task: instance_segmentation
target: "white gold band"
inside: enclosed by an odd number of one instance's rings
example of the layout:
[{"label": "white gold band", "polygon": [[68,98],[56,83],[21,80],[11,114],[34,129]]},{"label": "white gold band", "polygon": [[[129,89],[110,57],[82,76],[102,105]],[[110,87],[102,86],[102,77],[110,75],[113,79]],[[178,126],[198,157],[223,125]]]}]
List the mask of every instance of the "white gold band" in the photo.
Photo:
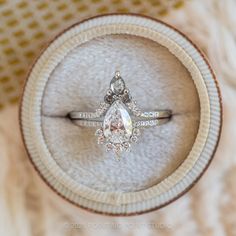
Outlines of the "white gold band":
[{"label": "white gold band", "polygon": [[[170,120],[170,116],[169,118],[154,119],[150,119],[142,120],[133,121],[133,126],[138,128],[142,128],[149,127],[158,126],[166,123]],[[98,120],[80,119],[72,119],[75,124],[79,126],[86,127],[101,127],[103,125],[103,121],[102,120]]]},{"label": "white gold band", "polygon": [[[73,111],[69,113],[69,115],[70,119],[75,120],[87,120],[99,118],[102,116],[97,113],[98,112],[85,112]],[[152,118],[159,119],[170,118],[171,114],[171,111],[169,110],[157,110],[159,111],[141,112],[139,116],[136,117],[145,118]]]}]

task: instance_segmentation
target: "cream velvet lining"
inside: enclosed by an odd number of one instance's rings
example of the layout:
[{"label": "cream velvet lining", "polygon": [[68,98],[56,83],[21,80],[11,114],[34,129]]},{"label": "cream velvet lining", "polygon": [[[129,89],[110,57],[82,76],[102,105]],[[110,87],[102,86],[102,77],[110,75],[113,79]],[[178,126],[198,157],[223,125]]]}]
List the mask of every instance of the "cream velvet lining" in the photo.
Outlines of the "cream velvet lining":
[{"label": "cream velvet lining", "polygon": [[[22,114],[22,123],[24,136],[28,149],[35,164],[40,171],[47,179],[51,185],[65,196],[74,201],[84,206],[103,211],[104,204],[99,206],[94,203],[82,200],[80,197],[107,204],[125,204],[146,201],[152,199],[151,203],[136,208],[135,211],[165,202],[175,197],[177,195],[166,196],[162,199],[161,195],[171,189],[176,188],[175,195],[181,190],[177,186],[195,164],[204,147],[207,139],[210,122],[210,108],[208,94],[200,72],[195,63],[188,54],[170,38],[171,36],[178,38],[179,36],[176,32],[168,28],[150,20],[139,19],[139,17],[133,17],[134,22],[139,23],[142,21],[146,27],[130,24],[126,24],[122,23],[122,18],[132,21],[129,17],[122,16],[110,17],[111,21],[115,19],[121,24],[113,24],[105,25],[105,20],[100,18],[104,25],[86,30],[83,29],[91,27],[93,20],[76,27],[67,32],[56,40],[45,52],[38,61],[33,69],[26,87],[23,101]],[[62,171],[53,158],[51,158],[43,137],[41,127],[41,107],[42,97],[47,80],[58,63],[74,48],[78,45],[97,37],[111,34],[127,34],[139,36],[151,39],[166,47],[184,64],[191,74],[199,94],[201,107],[201,117],[198,135],[191,151],[189,155],[177,170],[158,184],[150,188],[136,192],[128,192],[124,193],[116,192],[103,192],[97,191],[77,183]],[[163,34],[157,32],[152,29],[155,24]],[[125,211],[119,208],[114,208],[110,210],[116,212]],[[199,55],[195,55],[198,60],[205,65],[204,62]],[[198,168],[195,172],[195,177],[203,170]],[[185,39],[178,43],[184,43],[191,46]],[[167,37],[163,35],[169,31],[170,35]],[[188,180],[185,185],[192,184]],[[131,208],[129,211],[134,210],[134,204]],[[213,75],[207,72],[208,77]]]}]

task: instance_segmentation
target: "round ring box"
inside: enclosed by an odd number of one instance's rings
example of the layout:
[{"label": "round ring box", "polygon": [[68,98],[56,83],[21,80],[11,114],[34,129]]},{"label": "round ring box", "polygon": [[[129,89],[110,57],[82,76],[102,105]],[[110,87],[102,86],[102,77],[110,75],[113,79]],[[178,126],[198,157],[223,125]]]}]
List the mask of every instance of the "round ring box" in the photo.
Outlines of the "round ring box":
[{"label": "round ring box", "polygon": [[[201,51],[183,34],[174,28],[160,21],[138,15],[122,14],[111,14],[88,19],[73,26],[54,39],[36,61],[30,72],[25,86],[21,104],[20,121],[24,142],[30,158],[37,171],[49,186],[61,196],[76,205],[94,212],[111,215],[127,215],[138,214],[157,209],[175,200],[193,186],[208,166],[215,152],[219,140],[222,121],[222,113],[220,93],[212,69]],[[106,152],[104,148],[96,144],[95,130],[90,127],[77,127],[66,115],[71,111],[94,111],[103,99],[112,77],[118,68],[132,94],[142,110],[170,109],[174,112],[171,121],[161,126],[144,129],[138,143],[132,146],[131,152],[123,154],[119,163],[111,152]]]}]

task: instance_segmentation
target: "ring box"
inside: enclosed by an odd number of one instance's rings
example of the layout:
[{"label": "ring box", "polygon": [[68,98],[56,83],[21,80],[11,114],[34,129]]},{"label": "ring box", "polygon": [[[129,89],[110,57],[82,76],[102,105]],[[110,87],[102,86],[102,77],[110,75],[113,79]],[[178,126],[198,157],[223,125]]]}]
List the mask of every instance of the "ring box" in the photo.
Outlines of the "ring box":
[{"label": "ring box", "polygon": [[[23,139],[31,161],[45,182],[56,192],[70,202],[82,208],[98,213],[112,215],[128,215],[139,214],[160,208],[175,200],[192,187],[203,173],[213,157],[219,140],[222,122],[222,112],[220,92],[213,72],[206,58],[196,46],[183,34],[174,28],[160,21],[138,15],[124,14],[113,14],[91,18],[73,26],[55,38],[38,58],[29,73],[22,98],[20,112],[20,122]],[[113,154],[108,152],[101,146],[97,145],[94,128],[76,126],[67,116],[70,111],[94,111],[103,99],[110,81],[116,70],[120,71],[133,96],[143,110],[168,109],[172,110],[173,114],[171,121],[161,126],[144,129],[138,143],[132,146],[131,152],[123,154],[119,162],[115,159]]]}]

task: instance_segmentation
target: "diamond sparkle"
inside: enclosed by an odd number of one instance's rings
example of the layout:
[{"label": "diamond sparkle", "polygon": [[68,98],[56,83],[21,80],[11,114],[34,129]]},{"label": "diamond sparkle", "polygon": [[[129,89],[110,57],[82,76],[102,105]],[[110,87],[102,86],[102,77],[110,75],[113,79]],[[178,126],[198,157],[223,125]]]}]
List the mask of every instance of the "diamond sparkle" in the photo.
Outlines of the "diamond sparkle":
[{"label": "diamond sparkle", "polygon": [[105,116],[103,123],[103,132],[106,139],[115,144],[121,144],[125,142],[129,141],[130,138],[132,134],[133,128],[132,120],[126,107],[121,100],[116,100],[111,106],[108,110]]}]

